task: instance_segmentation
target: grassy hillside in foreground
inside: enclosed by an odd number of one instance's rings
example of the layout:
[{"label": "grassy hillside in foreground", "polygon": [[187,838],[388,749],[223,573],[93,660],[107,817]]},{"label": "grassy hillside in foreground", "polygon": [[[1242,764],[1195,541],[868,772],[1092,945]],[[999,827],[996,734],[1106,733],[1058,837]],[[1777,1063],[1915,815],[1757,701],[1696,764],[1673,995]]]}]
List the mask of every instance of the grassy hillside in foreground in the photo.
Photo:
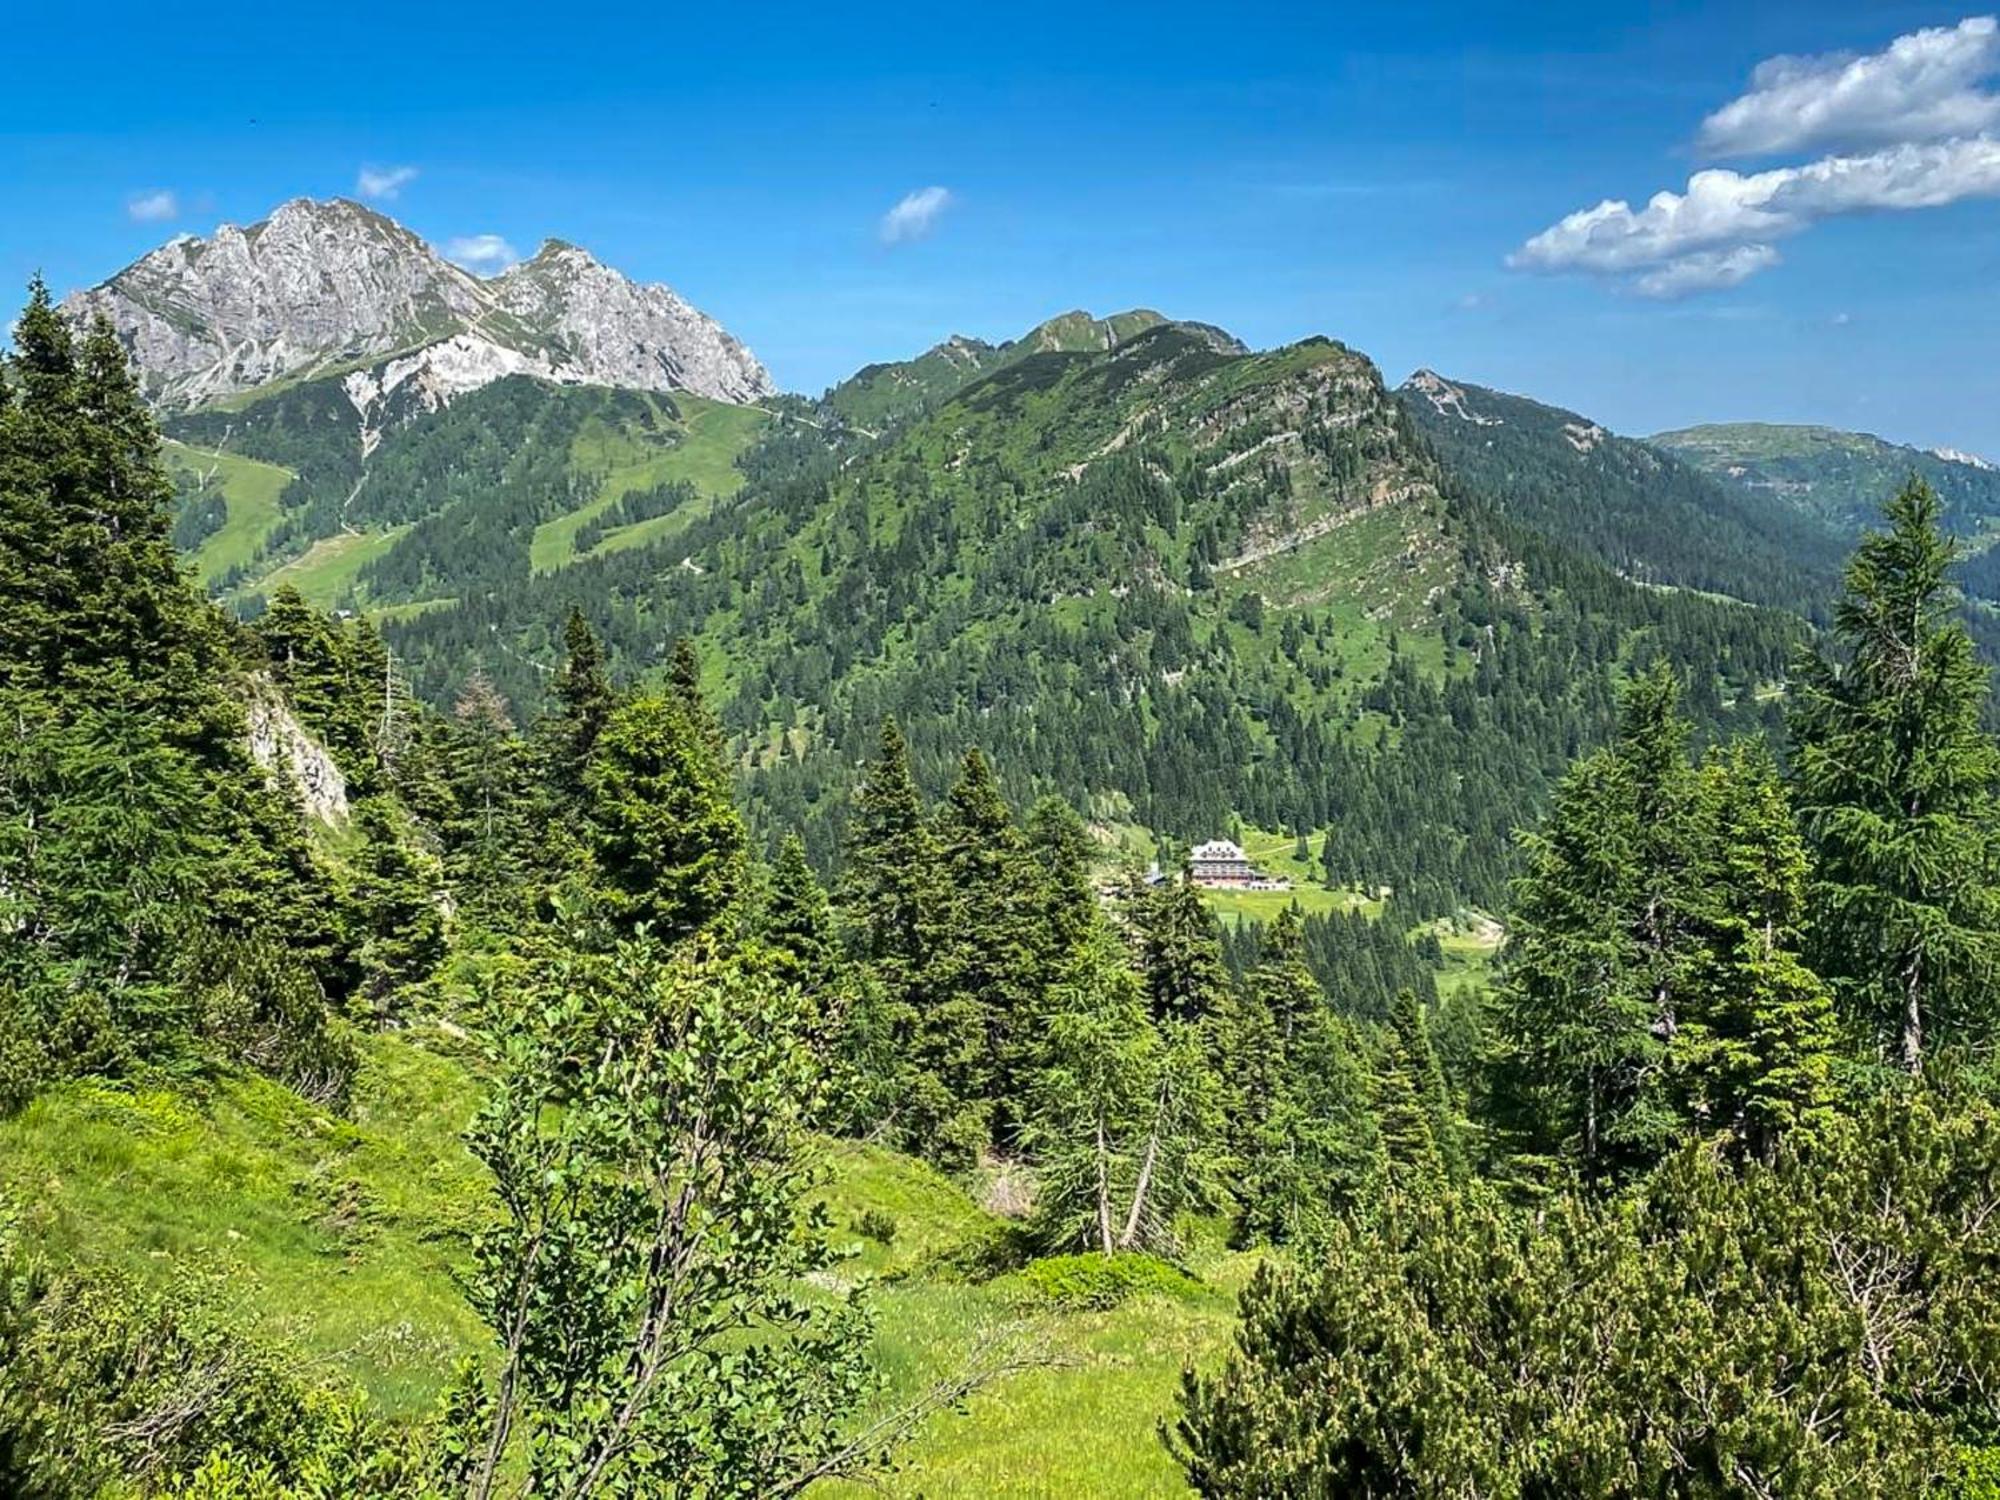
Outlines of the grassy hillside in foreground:
[{"label": "grassy hillside in foreground", "polygon": [[[115,1266],[140,1277],[192,1277],[215,1303],[316,1368],[358,1382],[382,1408],[405,1417],[425,1411],[457,1356],[487,1348],[484,1329],[462,1302],[450,1276],[483,1203],[480,1173],[458,1139],[477,1094],[463,1044],[431,1026],[368,1037],[351,1118],[337,1117],[258,1077],[229,1077],[187,1091],[86,1082],[56,1087],[0,1126],[0,1187],[26,1207],[29,1229],[65,1259]],[[1146,1295],[1109,1311],[1054,1310],[1017,1274],[978,1284],[941,1268],[941,1260],[990,1236],[1000,1223],[937,1171],[883,1148],[835,1142],[828,1195],[837,1242],[854,1248],[846,1275],[877,1279],[878,1359],[894,1403],[920,1392],[997,1335],[1040,1362],[974,1395],[965,1412],[937,1415],[912,1442],[886,1493],[938,1497],[1079,1495],[1144,1497],[1182,1492],[1178,1474],[1155,1435],[1185,1361],[1218,1357],[1233,1327],[1234,1299],[1255,1257],[1201,1246],[1190,1253],[1199,1286]],[[866,1237],[857,1226],[869,1210],[895,1224],[889,1243]]]}]

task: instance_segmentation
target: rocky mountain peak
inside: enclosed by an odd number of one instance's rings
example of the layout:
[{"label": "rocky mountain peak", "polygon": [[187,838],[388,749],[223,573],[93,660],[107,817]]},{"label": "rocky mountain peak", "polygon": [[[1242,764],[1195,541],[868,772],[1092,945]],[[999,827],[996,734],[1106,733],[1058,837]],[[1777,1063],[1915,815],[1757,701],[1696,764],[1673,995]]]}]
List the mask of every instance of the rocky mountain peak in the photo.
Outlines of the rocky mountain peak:
[{"label": "rocky mountain peak", "polygon": [[65,299],[65,311],[79,323],[104,312],[132,352],[149,396],[165,408],[191,408],[283,379],[346,371],[363,375],[362,386],[386,386],[435,365],[428,387],[439,401],[505,373],[528,373],[562,382],[690,392],[732,402],[755,401],[775,390],[759,361],[719,325],[664,286],[639,286],[570,243],[550,239],[532,260],[488,281],[448,262],[419,236],[377,210],[351,200],[295,198],[247,229],[224,223],[210,237],[178,236],[103,283]]}]

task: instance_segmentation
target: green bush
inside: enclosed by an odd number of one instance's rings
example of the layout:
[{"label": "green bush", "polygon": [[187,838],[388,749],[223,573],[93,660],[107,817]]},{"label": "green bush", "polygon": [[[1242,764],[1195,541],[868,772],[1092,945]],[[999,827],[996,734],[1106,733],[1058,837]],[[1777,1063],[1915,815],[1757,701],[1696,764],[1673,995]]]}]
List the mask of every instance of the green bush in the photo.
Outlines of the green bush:
[{"label": "green bush", "polygon": [[1201,1291],[1201,1283],[1180,1268],[1151,1254],[1128,1252],[1109,1255],[1091,1252],[1039,1258],[1018,1272],[1018,1279],[1034,1300],[1067,1310],[1108,1310],[1135,1296],[1151,1293],[1184,1299]]},{"label": "green bush", "polygon": [[865,1237],[874,1240],[885,1248],[893,1246],[897,1233],[897,1222],[893,1215],[879,1208],[869,1208],[860,1214],[855,1223],[856,1231]]},{"label": "green bush", "polygon": [[1955,1493],[1957,1500],[2000,1500],[2000,1446],[1964,1450],[1961,1456],[1961,1466]]}]

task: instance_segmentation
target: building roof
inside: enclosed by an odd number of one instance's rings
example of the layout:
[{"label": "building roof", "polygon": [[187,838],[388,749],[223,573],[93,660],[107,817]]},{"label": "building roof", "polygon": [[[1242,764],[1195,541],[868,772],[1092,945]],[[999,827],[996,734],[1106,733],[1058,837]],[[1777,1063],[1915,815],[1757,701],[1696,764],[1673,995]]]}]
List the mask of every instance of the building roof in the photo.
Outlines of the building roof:
[{"label": "building roof", "polygon": [[1239,845],[1230,840],[1220,839],[1206,842],[1195,847],[1190,858],[1196,861],[1236,862],[1245,860],[1245,853]]}]

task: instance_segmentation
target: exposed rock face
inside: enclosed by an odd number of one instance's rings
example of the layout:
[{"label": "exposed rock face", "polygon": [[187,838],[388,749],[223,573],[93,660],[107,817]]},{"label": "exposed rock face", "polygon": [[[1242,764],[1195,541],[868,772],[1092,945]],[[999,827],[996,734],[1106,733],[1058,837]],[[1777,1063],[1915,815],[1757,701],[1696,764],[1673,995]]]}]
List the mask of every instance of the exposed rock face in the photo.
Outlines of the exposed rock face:
[{"label": "exposed rock face", "polygon": [[297,199],[247,229],[225,224],[208,239],[180,236],[95,288],[68,297],[63,308],[78,323],[103,312],[132,351],[149,395],[166,408],[197,406],[288,377],[351,368],[380,396],[420,372],[427,401],[435,404],[507,374],[530,373],[561,382],[686,391],[740,404],[774,393],[768,373],[741,343],[666,287],[637,285],[575,247],[551,242],[534,259],[489,282],[455,266],[395,221],[353,202]]},{"label": "exposed rock face", "polygon": [[344,775],[325,748],[306,731],[275,686],[266,677],[256,680],[245,709],[252,759],[277,783],[287,787],[297,796],[306,814],[330,826],[342,825],[350,814]]},{"label": "exposed rock face", "polygon": [[[1503,419],[1474,412],[1468,405],[1466,392],[1429,369],[1419,369],[1405,383],[1405,389],[1416,392],[1429,402],[1439,414],[1480,426],[1503,426]],[[1572,446],[1576,446],[1576,439],[1572,437]],[[1588,451],[1580,447],[1578,451]]]},{"label": "exposed rock face", "polygon": [[575,372],[587,383],[653,390],[685,389],[741,405],[774,394],[768,374],[740,342],[666,286],[636,284],[575,246],[550,240],[535,257],[498,278],[491,287],[498,305],[513,315],[548,348],[559,352],[558,367]]}]

